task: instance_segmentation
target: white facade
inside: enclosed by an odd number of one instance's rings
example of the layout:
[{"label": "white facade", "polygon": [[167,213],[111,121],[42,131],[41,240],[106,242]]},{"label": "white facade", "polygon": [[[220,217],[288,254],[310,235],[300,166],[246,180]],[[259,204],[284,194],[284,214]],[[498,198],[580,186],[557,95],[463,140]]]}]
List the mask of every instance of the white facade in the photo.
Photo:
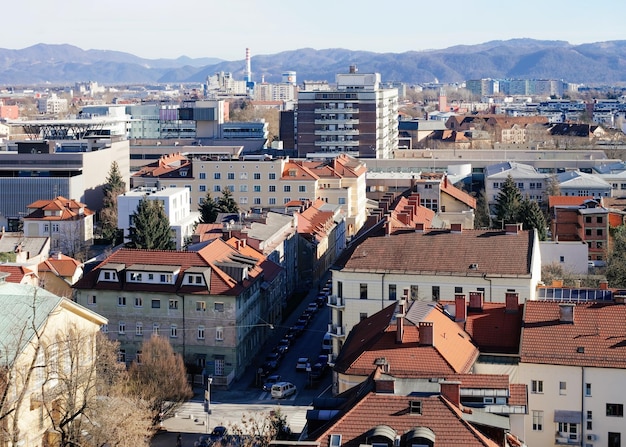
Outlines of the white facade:
[{"label": "white facade", "polygon": [[174,237],[177,251],[184,246],[185,242],[193,233],[194,224],[199,220],[200,214],[197,212],[190,212],[190,192],[188,188],[158,188],[141,187],[130,191],[122,195],[118,196],[118,228],[123,230],[125,240],[129,240],[130,227],[132,226],[132,216],[136,211],[140,201],[143,199],[157,201],[163,205],[165,213],[168,218],[171,227],[175,234]]},{"label": "white facade", "polygon": [[549,241],[541,241],[540,245],[542,265],[559,265],[563,267],[564,271],[576,274],[588,274],[588,244],[584,241],[573,241],[569,242]]}]

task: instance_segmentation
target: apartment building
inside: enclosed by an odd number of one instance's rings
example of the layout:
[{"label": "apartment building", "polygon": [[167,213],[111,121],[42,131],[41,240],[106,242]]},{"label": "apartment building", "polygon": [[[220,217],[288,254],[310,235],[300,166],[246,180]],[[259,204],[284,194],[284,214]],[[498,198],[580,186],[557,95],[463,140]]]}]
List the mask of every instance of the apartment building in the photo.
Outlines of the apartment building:
[{"label": "apartment building", "polygon": [[380,73],[361,74],[357,72],[356,66],[351,66],[349,73],[336,75],[337,88],[330,90],[303,90],[298,93],[297,118],[297,152],[299,157],[305,157],[309,154],[320,152],[347,152],[358,153],[359,157],[389,159],[398,146],[398,90],[394,88],[382,88]]},{"label": "apartment building", "polygon": [[120,358],[127,362],[134,361],[140,354],[142,341],[149,336],[166,336],[176,351],[182,355],[189,369],[213,378],[214,386],[225,386],[242,375],[271,333],[272,326],[282,320],[282,312],[286,302],[285,271],[243,241],[233,238],[228,241],[216,239],[197,252],[121,249],[111,255],[74,285],[75,301],[109,318],[105,332],[121,344]]},{"label": "apartment building", "polygon": [[176,154],[163,158],[134,174],[131,181],[133,187],[143,186],[160,188],[184,187],[189,189],[191,207],[197,206],[210,193],[213,199],[218,199],[223,188],[229,188],[241,211],[283,208],[291,201],[313,202],[318,198],[331,205],[339,205],[345,216],[348,236],[355,234],[365,222],[367,201],[365,187],[366,166],[360,161],[344,154],[327,160],[292,160],[288,158],[276,159],[264,156],[256,157],[243,156],[239,159],[233,159],[210,152],[203,154],[196,152],[183,156]]}]

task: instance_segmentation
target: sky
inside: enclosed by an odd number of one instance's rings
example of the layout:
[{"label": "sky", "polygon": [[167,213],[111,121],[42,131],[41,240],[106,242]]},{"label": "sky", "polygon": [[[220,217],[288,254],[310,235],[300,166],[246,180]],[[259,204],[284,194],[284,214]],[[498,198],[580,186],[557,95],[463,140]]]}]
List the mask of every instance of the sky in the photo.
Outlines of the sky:
[{"label": "sky", "polygon": [[511,2],[488,0],[399,0],[392,2],[365,0],[150,0],[110,0],[98,1],[76,0],[19,0],[5,4],[0,32],[0,49],[22,49],[39,43],[52,44],[70,44],[85,50],[91,49],[121,51],[145,58],[212,57],[228,60],[244,60],[246,48],[250,48],[252,56],[306,48],[321,49],[338,48],[386,53],[396,53],[446,48],[451,46],[517,38],[564,41],[576,44],[626,39],[623,19],[626,15],[626,2],[619,0],[569,0],[565,2],[530,0]]}]

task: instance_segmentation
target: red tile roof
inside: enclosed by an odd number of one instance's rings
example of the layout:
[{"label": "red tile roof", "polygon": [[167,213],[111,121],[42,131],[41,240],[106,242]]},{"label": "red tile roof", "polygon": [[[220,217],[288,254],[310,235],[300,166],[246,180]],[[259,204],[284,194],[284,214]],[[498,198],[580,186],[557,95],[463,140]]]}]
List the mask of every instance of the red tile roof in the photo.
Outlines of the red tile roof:
[{"label": "red tile roof", "polygon": [[483,307],[482,311],[468,311],[465,323],[458,323],[464,330],[469,333],[472,339],[482,352],[497,353],[518,353],[522,321],[523,304],[519,304],[517,313],[511,312],[506,312],[506,307],[504,303],[483,303]]},{"label": "red tile roof", "polygon": [[[499,445],[482,434],[468,422],[463,419],[463,413],[440,395],[406,396],[383,394],[370,392],[350,408],[338,419],[314,434],[310,439],[318,441],[320,447],[329,447],[330,434],[338,434],[342,436],[342,447],[357,447],[367,443],[366,437],[370,430],[380,425],[388,426],[400,436],[418,427],[428,428],[435,436],[435,446],[456,447],[486,446],[495,447]],[[421,414],[412,414],[409,409],[410,401],[421,401]]]},{"label": "red tile roof", "polygon": [[476,199],[464,191],[456,187],[449,182],[446,175],[441,183],[440,190],[457,200],[465,204],[474,210],[476,207]]},{"label": "red tile roof", "polygon": [[40,271],[48,271],[62,277],[71,277],[75,274],[77,269],[81,267],[81,263],[75,259],[65,255],[60,254],[51,257],[39,264],[38,269]]},{"label": "red tile roof", "polygon": [[6,282],[8,282],[20,284],[27,276],[37,276],[34,271],[26,267],[22,266],[0,265],[0,272],[7,273],[10,275],[4,278]]},{"label": "red tile roof", "polygon": [[[30,212],[24,219],[27,220],[41,220],[56,221],[82,219],[95,213],[88,209],[86,205],[73,199],[68,199],[58,195],[55,199],[49,200],[39,200],[34,202],[27,206]],[[45,215],[45,211],[61,211],[60,215]]]},{"label": "red tile roof", "polygon": [[528,231],[520,231],[516,234],[508,234],[504,231],[484,230],[464,230],[460,233],[447,230],[430,230],[422,233],[411,231],[399,231],[388,237],[383,235],[368,237],[354,249],[345,262],[344,269],[348,271],[380,271],[380,260],[385,260],[385,270],[392,272],[437,274],[444,273],[468,274],[470,265],[477,264],[478,268],[471,272],[478,275],[485,273],[507,275],[530,275],[530,262],[532,250],[533,233]]},{"label": "red tile roof", "polygon": [[528,405],[528,401],[527,384],[510,384],[510,396],[508,402],[509,405],[514,406],[524,406]]},{"label": "red tile roof", "polygon": [[532,363],[613,368],[626,368],[626,304],[593,302],[577,304],[573,304],[573,323],[562,322],[560,318],[560,303],[551,301],[526,301],[520,351],[522,362]]},{"label": "red tile roof", "polygon": [[549,196],[548,200],[549,208],[556,206],[581,206],[585,202],[589,200],[594,200],[594,196]]}]

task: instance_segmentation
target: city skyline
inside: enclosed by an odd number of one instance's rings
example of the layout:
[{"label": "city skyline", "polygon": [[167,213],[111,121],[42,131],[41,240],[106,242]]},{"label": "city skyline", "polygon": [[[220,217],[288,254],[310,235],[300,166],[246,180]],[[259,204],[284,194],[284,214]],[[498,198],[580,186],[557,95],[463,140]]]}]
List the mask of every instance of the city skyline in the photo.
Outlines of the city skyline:
[{"label": "city skyline", "polygon": [[335,48],[363,51],[398,53],[446,48],[457,45],[473,45],[490,41],[523,38],[566,41],[574,45],[624,39],[620,21],[626,11],[626,4],[601,0],[594,2],[592,12],[597,12],[598,21],[590,22],[590,3],[579,0],[570,1],[566,8],[557,3],[529,0],[517,9],[510,8],[503,13],[501,3],[490,0],[474,2],[448,1],[443,9],[439,3],[400,2],[392,7],[383,7],[373,0],[335,2],[320,0],[313,4],[301,2],[289,3],[279,0],[232,0],[228,2],[203,2],[192,0],[174,3],[158,0],[149,4],[143,2],[112,0],[106,4],[81,2],[72,0],[61,5],[41,0],[27,0],[11,5],[11,14],[24,20],[8,20],[4,22],[0,48],[21,49],[38,44],[70,44],[85,50],[94,49],[126,52],[142,58],[212,57],[228,60],[244,60],[246,48],[250,48],[252,56],[308,48],[320,49]]}]

